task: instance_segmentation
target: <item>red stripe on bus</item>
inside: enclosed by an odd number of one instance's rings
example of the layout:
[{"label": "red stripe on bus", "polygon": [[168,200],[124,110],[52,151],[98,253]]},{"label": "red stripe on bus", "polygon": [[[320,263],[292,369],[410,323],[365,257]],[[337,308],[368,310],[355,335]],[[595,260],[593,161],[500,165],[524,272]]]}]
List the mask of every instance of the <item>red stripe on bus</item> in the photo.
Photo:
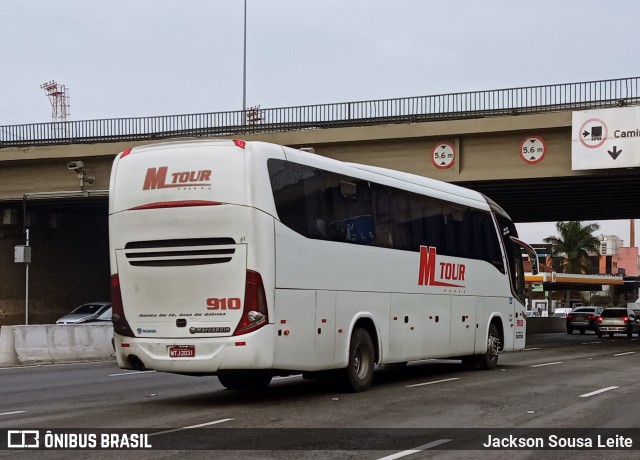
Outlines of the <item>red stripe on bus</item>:
[{"label": "red stripe on bus", "polygon": [[221,205],[222,203],[213,201],[199,200],[183,200],[179,201],[159,202],[150,203],[130,208],[130,210],[160,209],[164,208],[187,207],[206,206],[210,206]]}]

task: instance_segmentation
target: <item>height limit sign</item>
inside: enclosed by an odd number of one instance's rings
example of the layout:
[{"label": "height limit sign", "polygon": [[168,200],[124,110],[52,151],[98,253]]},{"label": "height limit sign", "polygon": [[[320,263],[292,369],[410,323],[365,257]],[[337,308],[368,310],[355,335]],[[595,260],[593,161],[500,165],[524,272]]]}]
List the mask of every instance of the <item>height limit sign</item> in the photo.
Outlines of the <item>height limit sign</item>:
[{"label": "height limit sign", "polygon": [[543,138],[539,136],[530,136],[523,139],[520,144],[520,154],[523,161],[528,164],[536,164],[543,160],[547,150],[546,144]]},{"label": "height limit sign", "polygon": [[441,169],[448,169],[454,164],[455,160],[455,148],[451,143],[443,142],[438,144],[433,148],[432,153],[432,162],[436,168]]}]

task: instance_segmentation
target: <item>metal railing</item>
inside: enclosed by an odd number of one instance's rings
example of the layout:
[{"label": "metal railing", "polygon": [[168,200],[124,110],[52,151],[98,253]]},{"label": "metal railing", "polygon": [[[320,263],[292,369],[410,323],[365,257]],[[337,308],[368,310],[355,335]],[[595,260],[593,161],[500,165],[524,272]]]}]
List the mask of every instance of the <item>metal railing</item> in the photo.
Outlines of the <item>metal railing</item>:
[{"label": "metal railing", "polygon": [[640,77],[618,79],[436,95],[391,99],[263,109],[254,108],[243,111],[236,111],[145,117],[105,119],[0,126],[0,148],[5,147],[125,141],[202,136],[227,136],[257,133],[396,123],[420,122],[567,110],[601,108],[636,104],[640,103]]}]

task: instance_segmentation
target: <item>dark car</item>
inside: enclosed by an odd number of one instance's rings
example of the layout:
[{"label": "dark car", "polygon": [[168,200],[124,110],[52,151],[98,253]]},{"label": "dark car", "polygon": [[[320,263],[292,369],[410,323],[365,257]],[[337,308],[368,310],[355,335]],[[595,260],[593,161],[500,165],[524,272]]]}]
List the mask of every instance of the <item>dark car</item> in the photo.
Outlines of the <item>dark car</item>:
[{"label": "dark car", "polygon": [[603,310],[603,308],[595,306],[583,306],[581,307],[577,307],[567,314],[566,319],[566,329],[568,334],[572,334],[574,330],[579,330],[582,335],[588,330],[592,331],[599,335],[599,321],[598,319]]},{"label": "dark car", "polygon": [[625,333],[630,339],[635,331],[640,337],[640,319],[632,309],[623,307],[616,307],[614,308],[607,308],[602,311],[599,321],[599,335],[601,338],[604,333],[608,333],[611,338],[615,333]]},{"label": "dark car", "polygon": [[60,318],[56,322],[56,324],[78,324],[95,321],[109,321],[111,318],[111,302],[94,302],[90,303],[84,304],[76,308],[68,314]]}]

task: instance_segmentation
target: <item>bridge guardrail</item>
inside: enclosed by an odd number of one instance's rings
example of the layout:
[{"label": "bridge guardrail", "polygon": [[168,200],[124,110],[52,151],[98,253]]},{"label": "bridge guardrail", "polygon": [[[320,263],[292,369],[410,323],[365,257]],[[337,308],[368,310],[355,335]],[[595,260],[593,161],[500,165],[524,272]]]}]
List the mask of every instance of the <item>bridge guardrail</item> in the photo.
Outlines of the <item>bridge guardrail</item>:
[{"label": "bridge guardrail", "polygon": [[640,76],[621,79],[514,88],[379,100],[262,109],[253,107],[243,111],[235,111],[144,117],[104,119],[0,126],[0,148],[12,147],[162,139],[179,137],[237,135],[257,133],[396,123],[405,123],[499,116],[567,110],[601,108],[640,104]]}]

